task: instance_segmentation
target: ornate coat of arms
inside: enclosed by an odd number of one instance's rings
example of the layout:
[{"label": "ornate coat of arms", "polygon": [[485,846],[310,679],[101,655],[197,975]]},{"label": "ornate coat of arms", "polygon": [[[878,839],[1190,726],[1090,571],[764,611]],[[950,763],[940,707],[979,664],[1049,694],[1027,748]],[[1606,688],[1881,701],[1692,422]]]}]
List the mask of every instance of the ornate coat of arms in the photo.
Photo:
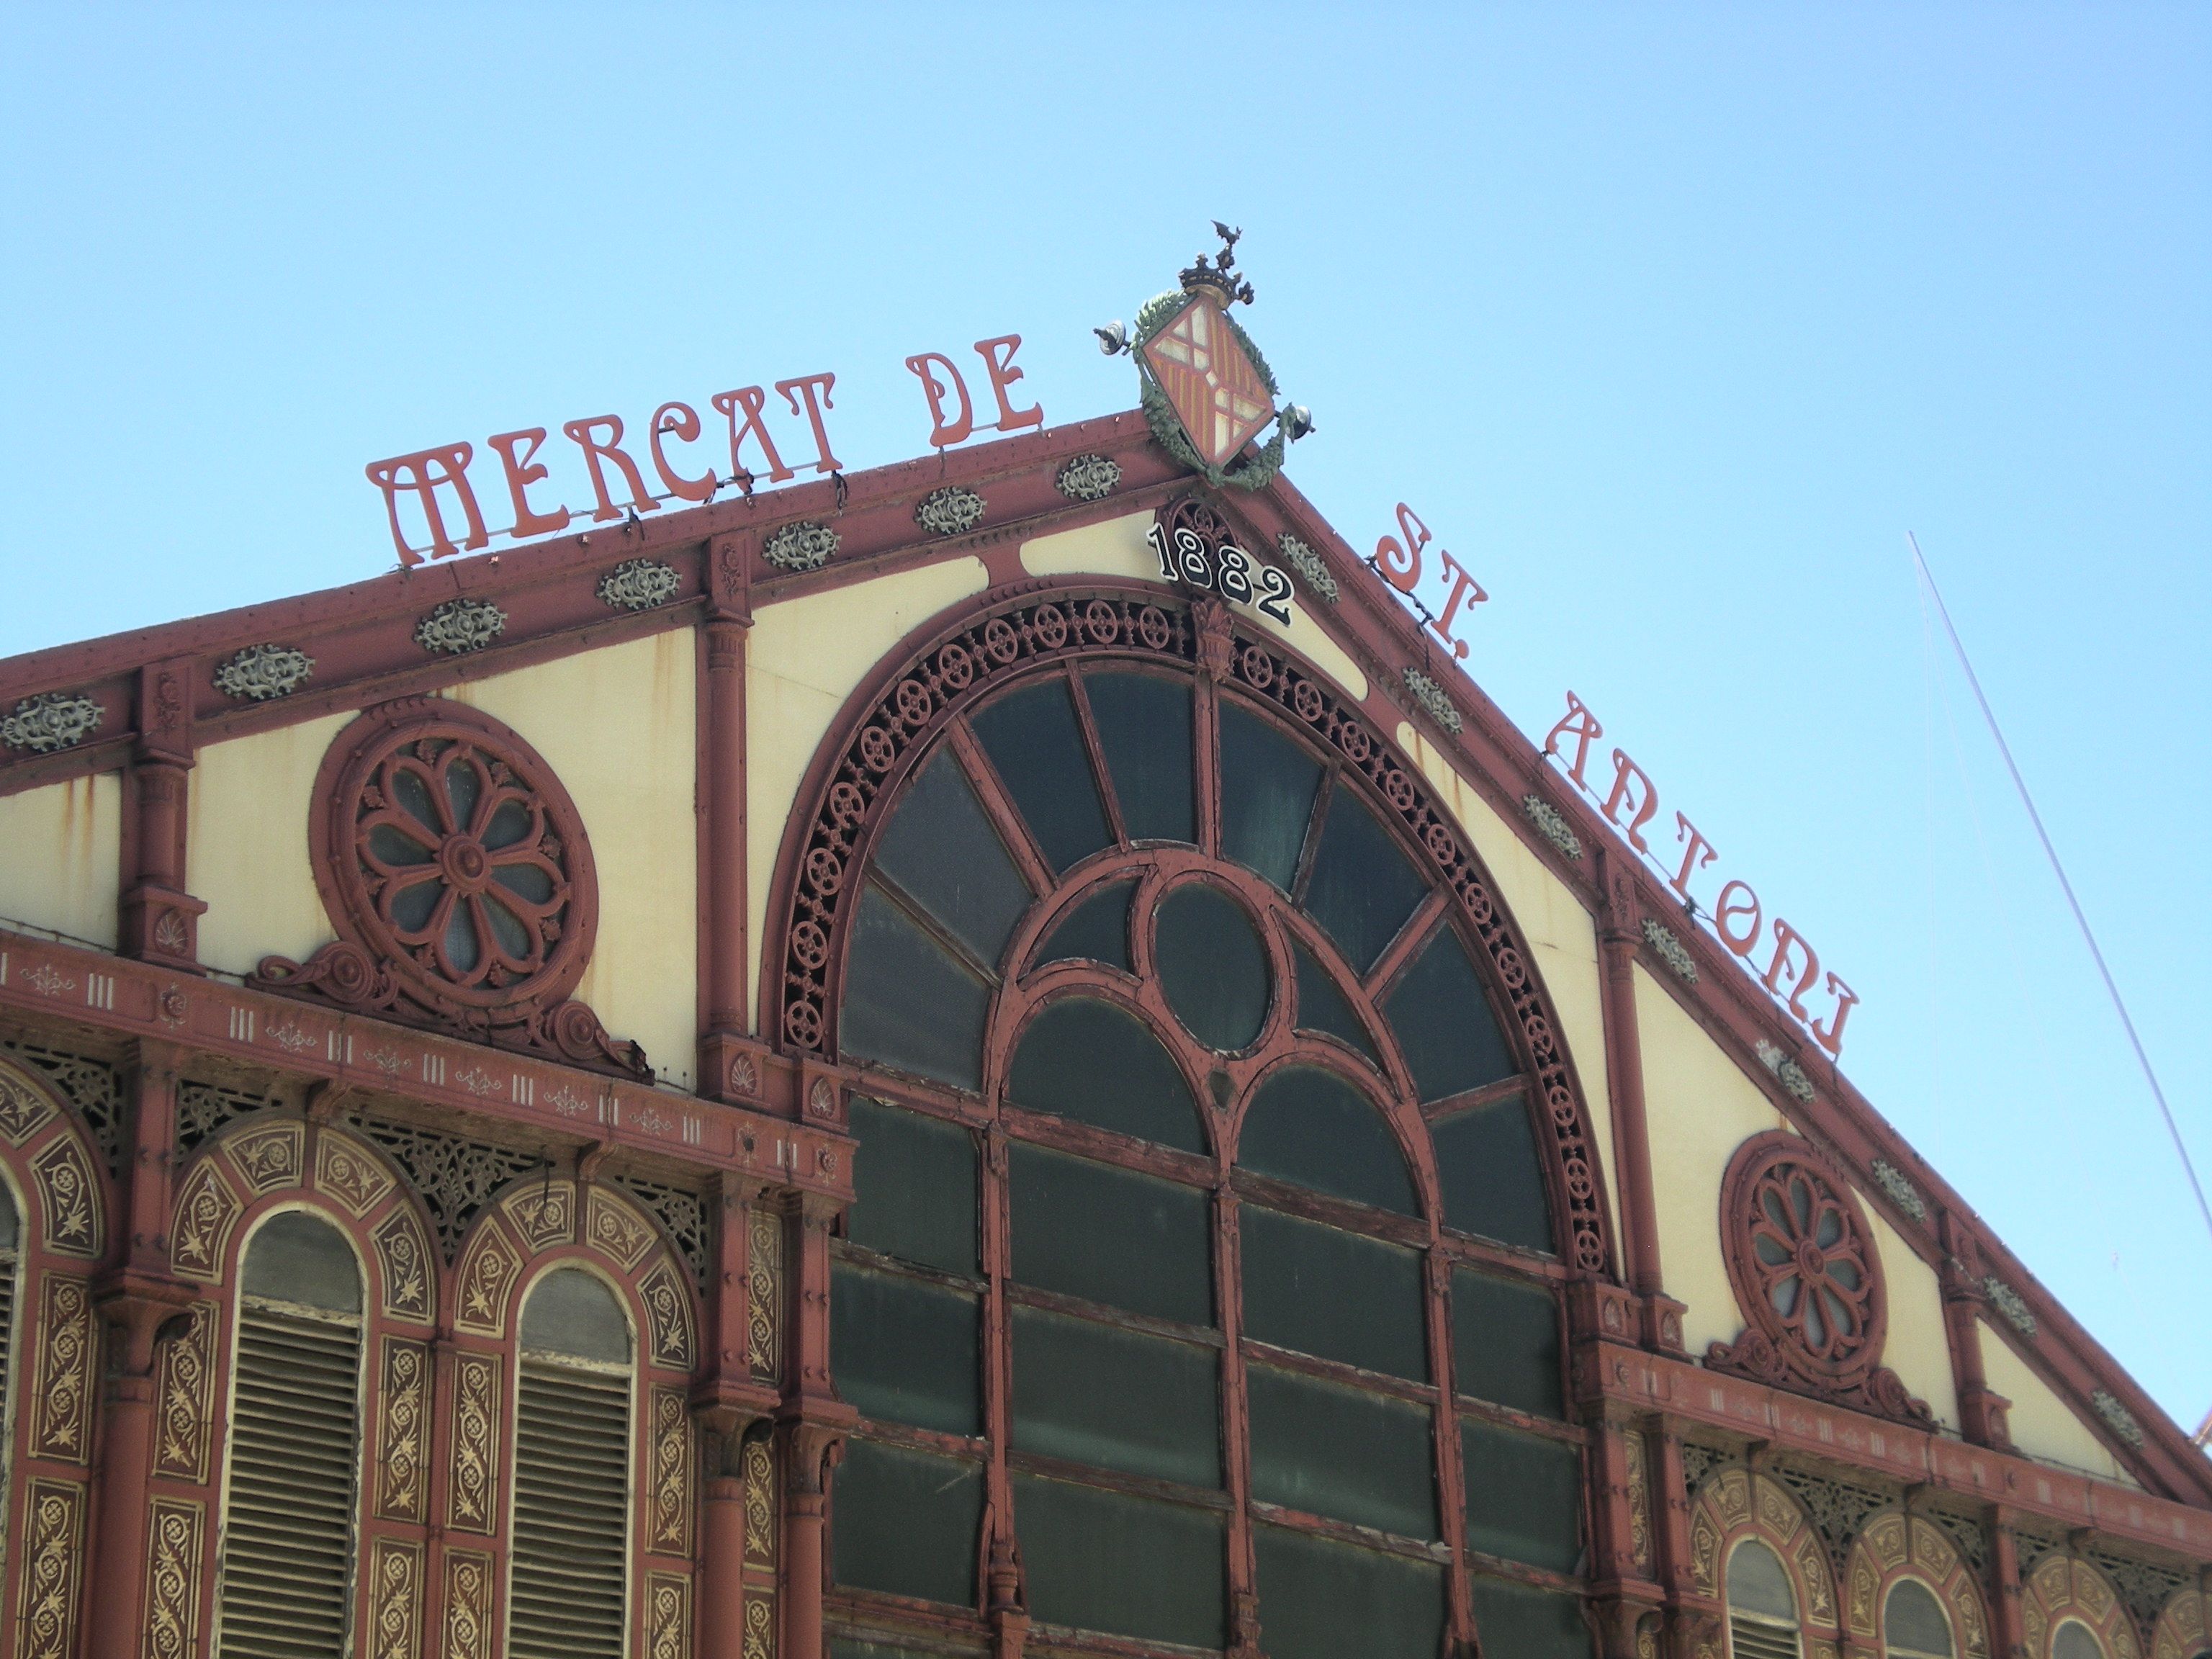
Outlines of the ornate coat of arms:
[{"label": "ornate coat of arms", "polygon": [[[1141,404],[1156,438],[1175,458],[1218,487],[1225,483],[1246,489],[1261,489],[1279,471],[1286,446],[1312,429],[1311,416],[1302,405],[1277,406],[1278,385],[1257,347],[1231,314],[1231,306],[1253,301],[1252,285],[1235,270],[1235,246],[1242,233],[1216,222],[1224,246],[1211,259],[1202,252],[1180,276],[1180,290],[1157,296],[1139,311],[1133,342],[1118,324],[1095,331],[1109,355],[1129,350],[1140,368]],[[1252,447],[1271,423],[1276,429],[1265,446]]]}]

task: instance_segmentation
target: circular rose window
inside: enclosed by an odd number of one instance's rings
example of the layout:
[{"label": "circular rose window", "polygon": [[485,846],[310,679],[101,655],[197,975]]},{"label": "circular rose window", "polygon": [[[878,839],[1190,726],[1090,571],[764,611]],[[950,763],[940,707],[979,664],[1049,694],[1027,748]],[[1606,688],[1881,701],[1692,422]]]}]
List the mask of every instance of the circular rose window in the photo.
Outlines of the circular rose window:
[{"label": "circular rose window", "polygon": [[1867,1222],[1847,1184],[1797,1135],[1774,1133],[1759,1137],[1740,1150],[1723,1184],[1723,1231],[1729,1275],[1746,1317],[1784,1367],[1801,1376],[1831,1382],[1851,1382],[1872,1371],[1881,1355],[1887,1319],[1879,1263]]},{"label": "circular rose window", "polygon": [[332,747],[319,791],[323,805],[314,819],[317,875],[341,929],[434,1002],[493,1012],[563,997],[581,975],[595,919],[595,885],[590,854],[575,809],[548,765],[515,732],[474,710],[441,700],[411,699],[365,714]]}]

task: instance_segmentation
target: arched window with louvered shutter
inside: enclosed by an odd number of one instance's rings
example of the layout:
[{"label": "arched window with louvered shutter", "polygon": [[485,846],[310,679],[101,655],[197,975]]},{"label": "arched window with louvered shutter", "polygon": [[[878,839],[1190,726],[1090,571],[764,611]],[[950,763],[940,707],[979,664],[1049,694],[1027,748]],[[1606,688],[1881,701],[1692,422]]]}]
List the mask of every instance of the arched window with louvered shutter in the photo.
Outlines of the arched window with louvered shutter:
[{"label": "arched window with louvered shutter", "polygon": [[1729,1557],[1726,1586],[1729,1613],[1729,1644],[1731,1659],[1800,1659],[1799,1618],[1795,1593],[1786,1569],[1774,1551],[1758,1539],[1741,1540]]},{"label": "arched window with louvered shutter", "polygon": [[362,1273],[353,1249],[335,1226],[310,1212],[295,1210],[275,1213],[257,1230],[246,1247],[240,1284],[218,1589],[216,1653],[220,1659],[341,1659],[350,1650],[349,1613],[355,1564],[362,1411]]},{"label": "arched window with louvered shutter", "polygon": [[1885,1659],[1953,1659],[1955,1651],[1948,1620],[1937,1596],[1926,1584],[1910,1577],[1899,1579],[1885,1599],[1883,1616]]},{"label": "arched window with louvered shutter", "polygon": [[614,1291],[580,1267],[559,1267],[549,1273],[530,1290],[520,1321],[507,1651],[510,1659],[623,1659],[628,1616],[634,1350],[630,1324]]}]

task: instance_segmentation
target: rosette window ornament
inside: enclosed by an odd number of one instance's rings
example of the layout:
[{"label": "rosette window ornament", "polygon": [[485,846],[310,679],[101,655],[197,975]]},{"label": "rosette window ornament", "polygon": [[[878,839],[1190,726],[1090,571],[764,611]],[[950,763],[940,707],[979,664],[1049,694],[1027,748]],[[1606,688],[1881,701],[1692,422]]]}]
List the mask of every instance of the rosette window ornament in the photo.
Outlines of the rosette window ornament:
[{"label": "rosette window ornament", "polygon": [[580,817],[550,768],[520,736],[495,720],[446,700],[415,697],[368,711],[335,741],[319,775],[310,836],[319,887],[340,938],[302,963],[270,957],[254,975],[262,986],[458,1031],[483,1040],[633,1074],[649,1075],[636,1044],[614,1042],[586,1006],[568,999],[587,962],[598,917],[595,872]]},{"label": "rosette window ornament", "polygon": [[1863,1244],[1847,1212],[1824,1182],[1805,1165],[1778,1162],[1761,1174],[1753,1185],[1750,1235],[1753,1261],[1767,1305],[1813,1356],[1827,1363],[1844,1364],[1864,1345],[1871,1322],[1873,1280],[1862,1261]]},{"label": "rosette window ornament", "polygon": [[1845,1176],[1802,1136],[1779,1131],[1754,1137],[1738,1149],[1721,1186],[1721,1230],[1726,1267],[1747,1326],[1734,1344],[1713,1343],[1706,1353],[1706,1365],[1902,1421],[1924,1425],[1933,1421],[1928,1405],[1910,1396],[1899,1377],[1880,1364],[1887,1333],[1886,1291],[1875,1236]]},{"label": "rosette window ornament", "polygon": [[544,971],[572,894],[562,842],[549,822],[543,801],[502,759],[477,744],[428,738],[385,756],[362,796],[356,831],[363,886],[381,922],[414,959],[458,991],[503,991]]}]

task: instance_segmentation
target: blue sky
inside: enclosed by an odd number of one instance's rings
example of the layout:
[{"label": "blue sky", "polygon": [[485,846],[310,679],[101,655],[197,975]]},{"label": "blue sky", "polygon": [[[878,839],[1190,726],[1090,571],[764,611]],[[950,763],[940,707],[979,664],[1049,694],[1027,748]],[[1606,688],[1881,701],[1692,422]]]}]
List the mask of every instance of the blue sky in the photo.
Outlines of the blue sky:
[{"label": "blue sky", "polygon": [[612,410],[637,429],[659,403],[828,368],[838,375],[831,434],[848,469],[919,453],[927,424],[905,356],[1018,331],[1025,383],[1054,423],[1129,405],[1133,372],[1096,354],[1089,331],[1170,284],[1217,216],[1240,224],[1259,303],[1243,315],[1285,386],[1321,422],[1290,471],[1355,546],[1370,547],[1406,500],[1487,588],[1468,667],[1524,730],[1540,737],[1572,687],[1740,872],[1861,992],[1844,1060],[1852,1078],[2187,1426],[2212,1406],[2211,1248],[2104,995],[1954,666],[1930,643],[1903,537],[1918,532],[2206,1173],[2212,1174],[2212,1064],[2205,1030],[2212,519],[2212,13],[2202,8],[1923,7],[969,9],[9,8],[0,467],[3,653],[359,579],[392,562],[369,459]]}]

